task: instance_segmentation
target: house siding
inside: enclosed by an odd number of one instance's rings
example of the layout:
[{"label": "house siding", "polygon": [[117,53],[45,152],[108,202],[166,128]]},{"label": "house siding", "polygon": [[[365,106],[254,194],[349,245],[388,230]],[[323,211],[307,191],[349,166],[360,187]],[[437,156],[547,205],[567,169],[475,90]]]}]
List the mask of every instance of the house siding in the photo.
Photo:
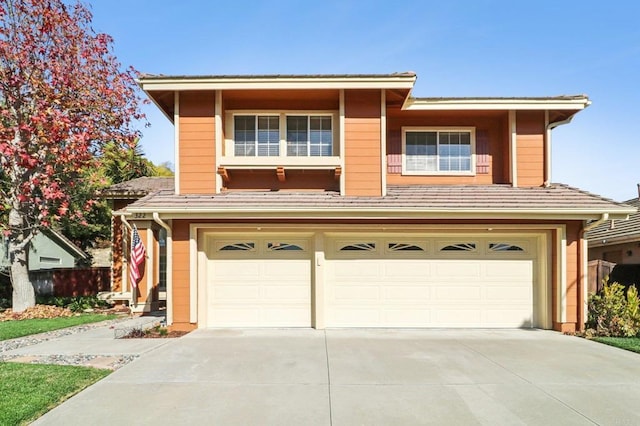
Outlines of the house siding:
[{"label": "house siding", "polygon": [[[507,183],[504,160],[508,148],[508,144],[503,132],[504,122],[508,117],[503,113],[499,114],[493,113],[483,115],[467,113],[466,115],[427,111],[403,111],[396,109],[388,109],[387,128],[387,183],[395,185],[447,185],[451,184],[482,185],[501,183]],[[474,127],[476,131],[476,165],[472,175],[465,176],[437,175],[402,175],[402,127]]]},{"label": "house siding", "polygon": [[516,113],[517,167],[517,180],[518,186],[526,187],[541,186],[544,184],[544,140],[545,135],[544,120],[544,112],[540,111],[530,112],[520,111]]},{"label": "house siding", "polygon": [[215,125],[215,92],[197,92],[185,91],[180,93],[179,126],[179,169],[180,194],[202,194],[215,193],[216,178]]},{"label": "house siding", "polygon": [[186,220],[173,220],[173,232],[172,236],[173,252],[172,266],[173,280],[172,284],[173,298],[173,322],[174,328],[180,328],[190,325],[190,241],[189,228],[190,222]]},{"label": "house siding", "polygon": [[597,260],[599,259],[620,264],[640,264],[640,244],[636,241],[620,244],[614,244],[603,246],[589,248],[589,260]]},{"label": "house siding", "polygon": [[293,110],[308,111],[312,110],[331,111],[337,111],[339,108],[339,90],[253,90],[249,91],[237,90],[222,91],[223,104],[225,110],[247,110],[251,111],[262,110]]},{"label": "house siding", "polygon": [[344,131],[345,139],[345,189],[346,195],[357,196],[382,196],[381,155],[381,91],[361,90],[347,90],[345,94],[345,127]]},{"label": "house siding", "polygon": [[552,293],[554,298],[552,306],[553,321],[553,328],[558,331],[569,333],[584,329],[584,313],[582,308],[584,303],[584,286],[588,286],[587,279],[583,273],[584,268],[581,249],[582,245],[582,222],[578,221],[566,222],[566,292],[564,298],[565,299],[566,319],[564,322],[559,321],[559,317],[557,309],[557,298],[559,294],[559,284],[557,281],[557,264],[558,254],[555,249],[557,241],[558,235],[554,235],[554,240],[552,253],[553,277]]}]

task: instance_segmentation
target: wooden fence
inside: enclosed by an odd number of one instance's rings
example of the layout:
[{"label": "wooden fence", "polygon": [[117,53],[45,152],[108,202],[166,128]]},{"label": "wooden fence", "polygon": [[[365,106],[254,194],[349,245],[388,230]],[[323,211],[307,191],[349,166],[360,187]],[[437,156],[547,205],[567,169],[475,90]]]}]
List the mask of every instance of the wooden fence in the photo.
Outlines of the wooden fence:
[{"label": "wooden fence", "polygon": [[616,265],[615,263],[609,262],[602,260],[593,260],[588,262],[588,293],[595,293],[601,290],[603,286],[603,280],[606,278],[611,276],[613,269]]},{"label": "wooden fence", "polygon": [[35,271],[30,273],[30,277],[34,286],[37,295],[43,295],[64,296],[71,297],[96,295],[99,291],[110,291],[111,271],[109,267],[103,267],[99,268],[71,269],[55,269]]}]

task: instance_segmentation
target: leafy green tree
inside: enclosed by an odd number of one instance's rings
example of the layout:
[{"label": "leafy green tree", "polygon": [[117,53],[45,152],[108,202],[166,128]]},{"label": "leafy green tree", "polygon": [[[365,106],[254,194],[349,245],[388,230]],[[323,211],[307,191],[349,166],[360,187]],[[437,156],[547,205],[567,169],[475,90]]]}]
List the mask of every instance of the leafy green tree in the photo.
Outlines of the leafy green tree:
[{"label": "leafy green tree", "polygon": [[163,162],[158,165],[155,165],[155,176],[164,177],[169,177],[174,176],[174,172],[173,172],[171,163],[169,162]]},{"label": "leafy green tree", "polygon": [[103,154],[99,160],[101,169],[109,184],[115,184],[144,176],[151,176],[155,175],[155,168],[152,162],[144,157],[144,154],[139,143],[139,138],[132,145],[124,149],[116,143],[111,142],[106,145]]}]

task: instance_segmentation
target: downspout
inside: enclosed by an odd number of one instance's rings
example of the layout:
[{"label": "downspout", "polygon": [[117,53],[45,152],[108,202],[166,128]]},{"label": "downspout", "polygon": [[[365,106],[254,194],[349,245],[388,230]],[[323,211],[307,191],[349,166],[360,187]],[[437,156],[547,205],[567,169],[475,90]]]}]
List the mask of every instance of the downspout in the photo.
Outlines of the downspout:
[{"label": "downspout", "polygon": [[582,232],[585,233],[599,225],[608,220],[609,220],[609,214],[607,213],[603,213],[600,219],[590,223],[583,228]]},{"label": "downspout", "polygon": [[167,234],[166,249],[167,247],[166,274],[166,295],[167,299],[166,302],[167,316],[166,320],[168,326],[173,323],[173,307],[172,303],[173,299],[172,294],[172,244],[172,230],[170,226],[160,218],[158,212],[153,212],[153,220],[159,225],[166,230]]},{"label": "downspout", "polygon": [[565,124],[569,124],[573,120],[573,115],[568,118],[564,120],[551,123],[549,123],[549,111],[545,109],[545,124],[546,130],[545,138],[546,142],[545,147],[545,176],[544,187],[549,187],[551,184],[551,150],[552,152],[551,145],[552,138],[551,135],[551,131],[555,128]]}]

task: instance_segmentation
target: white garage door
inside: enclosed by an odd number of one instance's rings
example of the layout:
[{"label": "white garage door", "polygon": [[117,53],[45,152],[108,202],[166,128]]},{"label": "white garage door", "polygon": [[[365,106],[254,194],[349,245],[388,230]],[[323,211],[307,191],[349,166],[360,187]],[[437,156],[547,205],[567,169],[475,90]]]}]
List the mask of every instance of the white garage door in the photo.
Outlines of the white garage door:
[{"label": "white garage door", "polygon": [[436,239],[371,238],[346,239],[335,238],[330,241],[327,261],[326,290],[326,326],[331,327],[532,327],[534,309],[533,294],[535,242],[528,240],[511,241],[504,239],[474,238]]},{"label": "white garage door", "polygon": [[207,327],[311,327],[311,272],[308,240],[291,238],[239,238],[211,239],[208,249],[209,257],[207,273]]}]

